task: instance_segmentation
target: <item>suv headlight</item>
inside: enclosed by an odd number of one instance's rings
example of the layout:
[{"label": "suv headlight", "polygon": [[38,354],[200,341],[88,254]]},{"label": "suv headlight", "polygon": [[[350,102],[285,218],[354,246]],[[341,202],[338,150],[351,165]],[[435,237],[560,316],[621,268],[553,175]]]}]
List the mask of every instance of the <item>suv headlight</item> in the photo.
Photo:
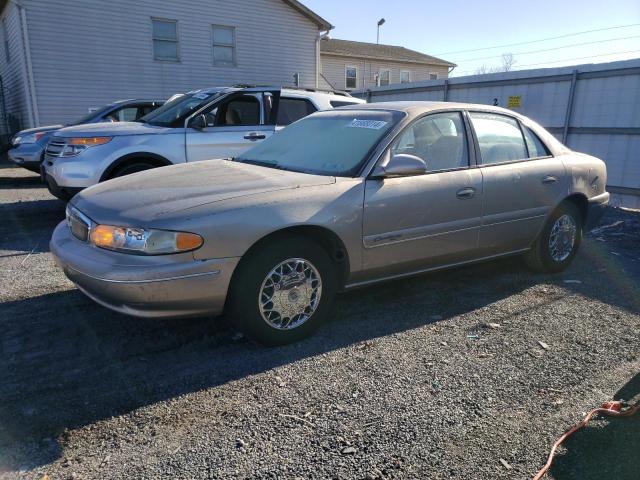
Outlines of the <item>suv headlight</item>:
[{"label": "suv headlight", "polygon": [[32,134],[22,135],[18,135],[12,138],[12,146],[17,146],[21,144],[31,144],[35,143],[43,136],[48,132],[37,132]]},{"label": "suv headlight", "polygon": [[88,148],[105,144],[111,141],[113,137],[75,137],[66,139],[66,144],[60,156],[65,157],[69,157],[78,155]]},{"label": "suv headlight", "polygon": [[204,240],[198,235],[194,233],[124,227],[105,225],[97,225],[91,229],[89,241],[97,247],[126,253],[152,255],[186,252],[197,249],[203,245]]}]

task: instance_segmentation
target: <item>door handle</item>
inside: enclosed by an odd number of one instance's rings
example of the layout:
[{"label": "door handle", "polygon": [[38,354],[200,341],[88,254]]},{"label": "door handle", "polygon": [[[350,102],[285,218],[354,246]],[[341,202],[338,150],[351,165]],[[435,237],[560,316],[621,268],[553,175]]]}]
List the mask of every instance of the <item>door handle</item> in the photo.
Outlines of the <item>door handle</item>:
[{"label": "door handle", "polygon": [[554,176],[552,175],[548,175],[544,177],[543,176],[542,182],[543,184],[547,184],[556,183],[558,179]]},{"label": "door handle", "polygon": [[261,134],[254,132],[253,132],[244,136],[244,140],[245,139],[253,141],[260,140],[267,138],[265,134]]},{"label": "door handle", "polygon": [[475,189],[470,187],[469,187],[459,190],[456,194],[457,198],[462,199],[467,199],[472,198],[475,194]]}]

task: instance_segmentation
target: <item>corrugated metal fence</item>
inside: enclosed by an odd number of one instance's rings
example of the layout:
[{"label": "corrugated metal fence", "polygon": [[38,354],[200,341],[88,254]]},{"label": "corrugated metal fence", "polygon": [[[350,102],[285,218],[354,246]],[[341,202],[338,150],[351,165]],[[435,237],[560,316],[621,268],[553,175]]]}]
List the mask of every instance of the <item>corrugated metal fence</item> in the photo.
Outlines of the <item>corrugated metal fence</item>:
[{"label": "corrugated metal fence", "polygon": [[640,59],[603,64],[519,71],[461,77],[376,88],[358,94],[373,102],[416,100],[428,100],[492,104],[510,108],[533,119],[545,127],[572,149],[594,155],[606,161],[608,168],[608,178],[609,190],[615,193],[640,195]]}]

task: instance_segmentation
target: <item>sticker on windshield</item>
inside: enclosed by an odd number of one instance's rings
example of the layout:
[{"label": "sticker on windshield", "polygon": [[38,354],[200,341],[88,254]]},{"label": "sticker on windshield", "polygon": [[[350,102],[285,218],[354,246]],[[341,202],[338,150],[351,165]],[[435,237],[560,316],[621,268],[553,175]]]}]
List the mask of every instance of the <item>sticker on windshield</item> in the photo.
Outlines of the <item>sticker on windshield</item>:
[{"label": "sticker on windshield", "polygon": [[193,96],[194,98],[203,100],[208,98],[209,96],[209,94],[205,93],[198,93]]},{"label": "sticker on windshield", "polygon": [[382,128],[387,125],[388,122],[379,120],[372,120],[354,119],[347,127],[356,128],[360,128],[375,129],[377,130]]}]

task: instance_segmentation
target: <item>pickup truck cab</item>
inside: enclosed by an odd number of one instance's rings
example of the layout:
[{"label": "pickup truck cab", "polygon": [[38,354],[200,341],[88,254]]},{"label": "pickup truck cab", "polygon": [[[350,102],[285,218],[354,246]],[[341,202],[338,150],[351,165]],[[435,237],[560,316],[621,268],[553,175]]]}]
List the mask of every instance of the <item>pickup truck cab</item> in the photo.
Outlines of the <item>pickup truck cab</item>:
[{"label": "pickup truck cab", "polygon": [[293,122],[314,112],[349,105],[365,103],[342,92],[328,92],[297,88],[235,86],[210,88],[192,91],[178,97],[136,122],[123,122],[106,125],[86,125],[64,128],[55,132],[46,148],[43,175],[51,193],[65,202],[82,189],[106,180],[149,169],[169,165],[211,159],[234,157]]},{"label": "pickup truck cab", "polygon": [[125,121],[134,121],[148,114],[165,103],[164,100],[131,99],[127,100],[120,100],[93,110],[67,125],[49,125],[20,131],[12,137],[10,150],[8,152],[8,159],[20,167],[39,173],[45,147],[53,132],[66,126],[94,123],[107,123]]}]

